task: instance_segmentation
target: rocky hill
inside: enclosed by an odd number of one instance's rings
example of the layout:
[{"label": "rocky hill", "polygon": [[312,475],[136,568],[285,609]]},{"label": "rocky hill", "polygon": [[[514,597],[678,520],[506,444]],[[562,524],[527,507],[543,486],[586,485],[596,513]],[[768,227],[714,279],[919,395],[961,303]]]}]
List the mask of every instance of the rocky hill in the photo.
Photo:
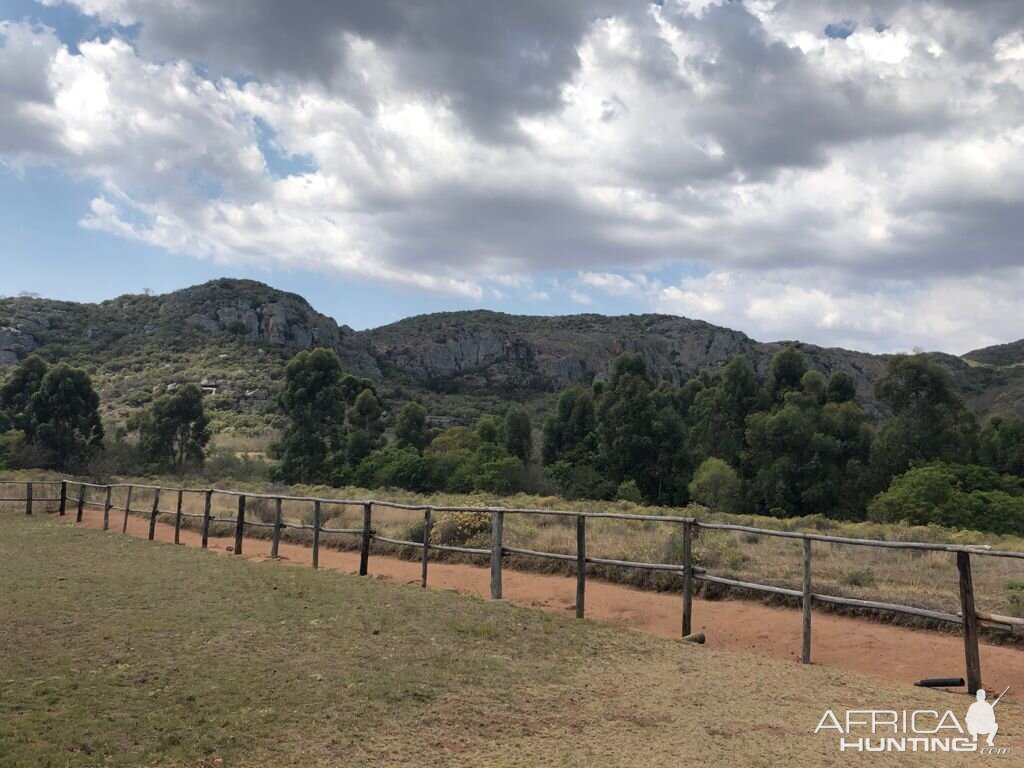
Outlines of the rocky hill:
[{"label": "rocky hill", "polygon": [[[33,351],[85,367],[96,379],[108,416],[116,420],[187,380],[199,383],[207,392],[219,426],[252,432],[275,426],[277,418],[272,402],[286,362],[297,350],[320,346],[336,349],[348,371],[377,380],[386,397],[401,399],[415,394],[426,401],[432,413],[444,415],[502,409],[509,398],[547,402],[559,389],[575,383],[589,384],[606,376],[612,359],[623,351],[642,352],[654,377],[678,384],[706,369],[717,370],[736,354],[746,354],[760,375],[766,375],[771,356],[787,342],[759,342],[739,332],[697,320],[665,315],[533,317],[482,311],[441,313],[414,317],[359,333],[314,310],[303,298],[253,281],[222,279],[161,296],[130,295],[97,304],[81,304],[26,297],[0,299],[0,366],[9,366]],[[997,350],[1024,346],[1020,343],[971,353],[963,359],[937,353],[969,400],[981,409],[1024,412],[1024,370],[1002,361],[1017,359]],[[795,342],[815,368],[827,375],[841,370],[851,375],[868,410],[879,415],[871,387],[885,366],[885,356]]]}]

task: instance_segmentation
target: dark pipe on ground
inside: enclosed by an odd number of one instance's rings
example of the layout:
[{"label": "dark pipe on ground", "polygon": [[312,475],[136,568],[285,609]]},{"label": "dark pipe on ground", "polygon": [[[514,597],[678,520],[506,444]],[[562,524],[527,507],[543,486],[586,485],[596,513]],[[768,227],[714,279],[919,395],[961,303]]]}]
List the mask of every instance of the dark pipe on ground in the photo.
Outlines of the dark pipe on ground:
[{"label": "dark pipe on ground", "polygon": [[914,683],[915,686],[933,688],[962,687],[966,684],[964,678],[934,678],[932,679],[923,679]]}]

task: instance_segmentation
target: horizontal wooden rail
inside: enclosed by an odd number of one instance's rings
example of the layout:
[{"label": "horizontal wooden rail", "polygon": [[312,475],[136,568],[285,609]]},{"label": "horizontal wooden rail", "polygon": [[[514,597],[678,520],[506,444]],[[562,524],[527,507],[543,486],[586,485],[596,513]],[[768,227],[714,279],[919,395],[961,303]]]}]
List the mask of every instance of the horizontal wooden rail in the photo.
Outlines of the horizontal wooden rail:
[{"label": "horizontal wooden rail", "polygon": [[[963,626],[969,691],[974,692],[981,684],[977,631],[979,624],[1011,632],[1024,626],[1024,619],[979,611],[974,605],[970,555],[1024,560],[1024,551],[997,550],[989,546],[856,538],[726,523],[703,522],[692,517],[570,510],[418,504],[389,501],[275,495],[232,490],[181,488],[128,483],[98,484],[75,480],[26,481],[0,480],[0,485],[13,485],[24,489],[25,496],[0,497],[0,502],[25,502],[25,513],[31,516],[34,504],[58,502],[63,515],[69,498],[68,485],[78,489],[76,522],[80,522],[82,507],[103,508],[103,530],[108,528],[111,509],[125,513],[124,531],[129,513],[148,514],[152,539],[158,515],[175,515],[175,542],[179,541],[181,518],[202,519],[202,547],[207,547],[210,524],[234,526],[234,553],[241,554],[245,528],[273,529],[271,556],[276,558],[281,529],[310,530],[313,536],[313,567],[317,566],[321,533],[360,536],[360,575],[367,575],[372,541],[422,549],[422,585],[426,587],[429,550],[490,557],[492,598],[502,598],[502,560],[509,555],[540,558],[576,564],[577,594],[576,616],[583,619],[587,565],[596,565],[678,573],[684,584],[682,634],[690,634],[692,622],[692,581],[696,581],[802,600],[803,613],[802,661],[809,664],[811,645],[811,604],[820,603],[909,615]],[[950,553],[955,554],[960,580],[961,611],[957,614],[918,607],[818,593],[811,588],[812,544],[822,544]],[[709,574],[693,562],[692,540],[703,530],[744,533],[803,542],[803,581],[800,589],[751,582]],[[683,563],[656,563],[596,557],[586,552],[586,521],[601,519],[681,527],[683,538]],[[506,545],[503,540],[505,515],[539,515],[572,518],[576,525],[576,552],[547,552]],[[430,543],[430,531],[437,513],[477,513],[491,517],[490,549]],[[372,526],[373,507],[420,512],[424,515],[423,541],[413,541],[380,535]],[[322,525],[324,505],[362,508],[362,527],[332,528]],[[282,502],[312,505],[313,524],[286,523],[282,519]],[[246,519],[246,505],[254,500],[274,501],[274,522]],[[211,514],[214,495],[237,499],[237,516],[219,517]],[[203,514],[183,511],[183,495],[196,494],[205,497]],[[132,491],[153,491],[149,510],[131,508]],[[33,486],[60,486],[60,497],[33,497]],[[177,493],[175,511],[159,509],[161,493]],[[124,506],[113,505],[112,490],[127,489]],[[85,499],[86,488],[104,492],[104,502]]]}]

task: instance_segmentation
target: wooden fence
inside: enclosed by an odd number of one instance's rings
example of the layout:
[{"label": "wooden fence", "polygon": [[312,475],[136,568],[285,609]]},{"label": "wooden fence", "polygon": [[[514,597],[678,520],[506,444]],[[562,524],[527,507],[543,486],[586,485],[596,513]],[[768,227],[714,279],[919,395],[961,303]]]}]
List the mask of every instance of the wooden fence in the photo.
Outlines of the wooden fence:
[{"label": "wooden fence", "polygon": [[[81,522],[86,505],[103,509],[103,530],[110,529],[112,511],[123,512],[122,532],[126,531],[130,513],[149,514],[149,539],[154,539],[158,515],[174,514],[174,541],[179,544],[182,518],[201,519],[201,546],[207,549],[211,523],[225,523],[234,526],[233,554],[243,554],[245,527],[271,529],[271,557],[277,557],[282,529],[310,530],[312,534],[312,567],[318,568],[321,533],[358,536],[360,553],[359,575],[367,575],[372,540],[421,549],[421,587],[427,587],[429,551],[490,556],[490,591],[492,599],[502,599],[502,557],[512,554],[576,563],[576,618],[585,617],[587,565],[592,564],[677,573],[683,578],[681,632],[684,637],[692,632],[694,580],[799,599],[802,609],[802,663],[811,662],[812,607],[815,602],[910,615],[961,626],[964,641],[967,688],[972,694],[982,686],[978,628],[984,626],[1004,631],[1024,626],[1024,619],[978,611],[975,607],[971,568],[971,556],[1024,559],[1024,552],[994,550],[984,544],[975,546],[862,539],[766,529],[742,525],[704,522],[688,517],[552,510],[407,504],[376,500],[358,500],[263,494],[213,489],[173,488],[134,484],[99,485],[72,480],[27,482],[0,480],[0,486],[23,486],[24,496],[0,497],[0,502],[24,502],[26,516],[38,510],[66,516],[69,504],[74,507],[77,522]],[[959,576],[960,614],[953,614],[924,608],[813,592],[812,544],[816,542],[891,549],[953,553]],[[803,548],[803,574],[801,590],[713,576],[693,563],[693,534],[698,529],[741,532],[761,536],[801,540]],[[682,528],[682,564],[640,562],[593,557],[586,554],[587,521],[593,519],[637,520]],[[503,544],[504,516],[521,514],[574,517],[576,530],[576,554],[536,551]],[[490,516],[491,545],[489,549],[435,544],[430,541],[434,515],[449,512],[483,513]],[[422,512],[424,525],[421,542],[385,537],[373,529],[373,509],[377,507]],[[323,507],[333,505],[362,506],[362,525],[357,528],[333,528],[322,525]],[[312,524],[289,523],[282,520],[282,502],[308,503],[312,508]],[[246,503],[252,498],[274,502],[275,522],[246,519]],[[214,494],[237,498],[237,511],[234,517],[216,517],[211,513]],[[154,493],[149,509],[131,509],[131,497],[135,489]],[[199,495],[203,501],[202,514],[183,511],[184,494]],[[112,491],[119,488],[128,489],[124,507],[112,504]],[[101,490],[104,502],[86,500],[86,489]],[[39,488],[57,488],[57,496],[41,497],[34,492]],[[161,499],[174,498],[174,511],[160,508]],[[57,504],[56,509],[37,506],[44,503]]]}]

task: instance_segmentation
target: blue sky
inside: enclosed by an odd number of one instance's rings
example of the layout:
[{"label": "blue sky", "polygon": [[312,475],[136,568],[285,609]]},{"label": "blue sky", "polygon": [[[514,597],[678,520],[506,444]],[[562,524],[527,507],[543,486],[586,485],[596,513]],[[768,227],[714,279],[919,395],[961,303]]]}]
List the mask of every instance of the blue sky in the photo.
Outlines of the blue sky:
[{"label": "blue sky", "polygon": [[147,289],[162,293],[221,276],[253,278],[305,296],[316,308],[358,329],[419,313],[480,307],[529,314],[666,312],[704,319],[766,340],[788,338],[882,352],[922,347],[956,352],[1024,336],[1024,223],[1024,8],[1019,4],[980,0],[967,8],[955,0],[793,0],[784,4],[623,0],[564,4],[453,1],[440,7],[383,0],[364,9],[318,0],[180,0],[0,0],[0,291],[92,302]]}]

